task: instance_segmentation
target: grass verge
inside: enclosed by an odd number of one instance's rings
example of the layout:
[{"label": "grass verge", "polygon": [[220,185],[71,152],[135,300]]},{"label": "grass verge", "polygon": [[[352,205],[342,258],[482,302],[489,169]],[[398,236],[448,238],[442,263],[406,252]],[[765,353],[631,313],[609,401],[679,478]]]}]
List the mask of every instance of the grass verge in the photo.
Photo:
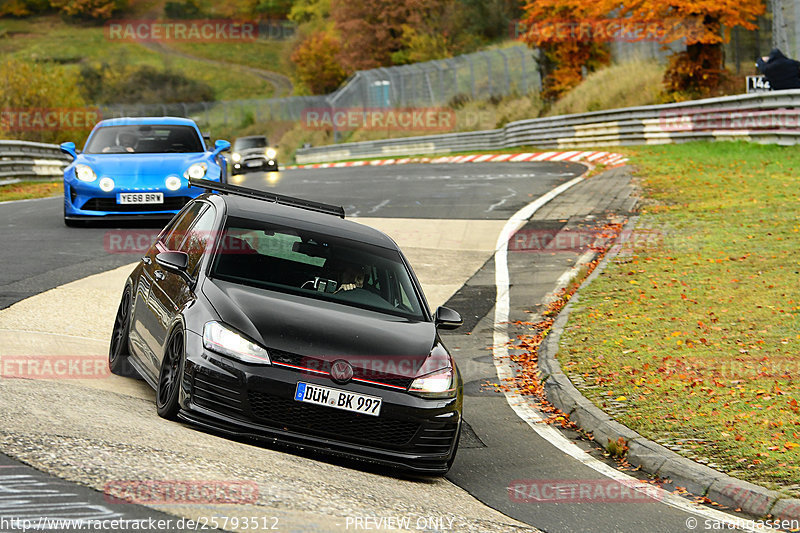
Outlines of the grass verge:
[{"label": "grass verge", "polygon": [[798,215],[800,154],[794,147],[724,142],[631,148],[646,196],[638,231],[647,239],[633,239],[641,244],[613,262],[582,294],[562,338],[559,358],[565,371],[586,396],[630,428],[687,456],[735,476],[798,496],[800,485],[800,386],[799,275],[800,219]]},{"label": "grass verge", "polygon": [[27,199],[41,198],[57,196],[63,192],[63,183],[60,179],[53,181],[24,181],[12,184],[0,185],[0,202]]}]

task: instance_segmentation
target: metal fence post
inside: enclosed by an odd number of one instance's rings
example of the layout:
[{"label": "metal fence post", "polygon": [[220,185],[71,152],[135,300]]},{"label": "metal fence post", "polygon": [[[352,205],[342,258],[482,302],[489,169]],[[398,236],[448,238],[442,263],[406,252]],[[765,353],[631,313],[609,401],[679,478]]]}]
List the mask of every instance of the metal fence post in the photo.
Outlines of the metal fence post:
[{"label": "metal fence post", "polygon": [[474,64],[473,57],[471,56],[468,58],[470,74],[471,92],[471,96],[473,100],[476,99],[476,84],[474,68]]}]

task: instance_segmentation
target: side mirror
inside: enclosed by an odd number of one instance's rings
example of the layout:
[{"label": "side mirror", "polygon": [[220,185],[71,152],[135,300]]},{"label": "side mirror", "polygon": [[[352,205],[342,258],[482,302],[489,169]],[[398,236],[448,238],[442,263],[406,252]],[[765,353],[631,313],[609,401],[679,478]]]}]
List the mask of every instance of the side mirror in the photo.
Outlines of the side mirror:
[{"label": "side mirror", "polygon": [[456,329],[463,324],[463,319],[459,313],[449,308],[441,306],[436,310],[435,317],[435,324],[437,328],[448,330],[452,329]]},{"label": "side mirror", "polygon": [[224,140],[217,140],[214,145],[215,148],[213,154],[217,155],[222,152],[230,150],[231,146],[231,142]]},{"label": "side mirror", "polygon": [[167,251],[157,254],[155,259],[157,264],[165,268],[166,269],[179,274],[185,274],[188,267],[188,256],[185,252],[177,251]]},{"label": "side mirror", "polygon": [[61,151],[73,157],[74,160],[77,156],[76,146],[74,142],[63,142],[60,146]]}]

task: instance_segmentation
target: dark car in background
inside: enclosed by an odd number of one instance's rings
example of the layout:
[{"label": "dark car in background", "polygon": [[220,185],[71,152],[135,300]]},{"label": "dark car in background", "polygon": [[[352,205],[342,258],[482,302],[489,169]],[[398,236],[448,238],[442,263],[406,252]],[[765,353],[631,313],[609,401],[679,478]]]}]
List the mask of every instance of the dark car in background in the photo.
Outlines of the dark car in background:
[{"label": "dark car in background", "polygon": [[232,153],[232,174],[235,175],[252,171],[278,171],[277,150],[269,145],[267,137],[262,135],[237,138],[233,144]]},{"label": "dark car in background", "polygon": [[109,354],[109,365],[114,374],[142,376],[156,391],[157,413],[166,418],[178,418],[206,428],[236,436],[256,437],[318,451],[355,457],[427,475],[443,475],[455,458],[461,429],[463,393],[461,375],[437,331],[460,326],[460,314],[443,306],[431,314],[417,278],[394,241],[379,231],[345,219],[343,208],[205,180],[193,180],[189,183],[221,192],[201,195],[186,206],[161,233],[126,282],[116,318]]}]

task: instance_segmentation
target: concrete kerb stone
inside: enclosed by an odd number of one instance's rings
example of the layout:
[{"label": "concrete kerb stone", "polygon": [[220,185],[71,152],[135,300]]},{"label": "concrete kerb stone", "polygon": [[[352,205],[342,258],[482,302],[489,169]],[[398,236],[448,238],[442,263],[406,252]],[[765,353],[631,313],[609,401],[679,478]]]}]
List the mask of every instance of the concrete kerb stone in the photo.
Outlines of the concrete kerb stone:
[{"label": "concrete kerb stone", "polygon": [[759,516],[766,515],[771,509],[780,496],[776,492],[754,484],[732,478],[726,475],[715,480],[709,488],[706,496],[716,502],[734,508],[739,508],[750,514]]},{"label": "concrete kerb stone", "polygon": [[774,517],[781,520],[800,520],[800,499],[796,499],[781,499],[776,502],[770,511],[770,514]]},{"label": "concrete kerb stone", "polygon": [[[596,442],[606,448],[609,442],[617,442],[621,437],[628,447],[627,461],[648,473],[670,480],[675,487],[679,486],[694,494],[707,497],[717,503],[757,516],[771,515],[782,520],[800,519],[800,500],[782,497],[780,493],[730,476],[681,456],[669,449],[645,438],[629,428],[617,422],[586,398],[582,394],[567,377],[556,358],[559,342],[572,309],[580,300],[580,291],[596,279],[622,248],[618,242],[608,253],[591,275],[583,282],[574,296],[559,314],[539,350],[538,362],[548,400],[556,407],[566,414],[584,431],[591,434]],[[630,235],[639,219],[632,216],[621,235]]]}]

